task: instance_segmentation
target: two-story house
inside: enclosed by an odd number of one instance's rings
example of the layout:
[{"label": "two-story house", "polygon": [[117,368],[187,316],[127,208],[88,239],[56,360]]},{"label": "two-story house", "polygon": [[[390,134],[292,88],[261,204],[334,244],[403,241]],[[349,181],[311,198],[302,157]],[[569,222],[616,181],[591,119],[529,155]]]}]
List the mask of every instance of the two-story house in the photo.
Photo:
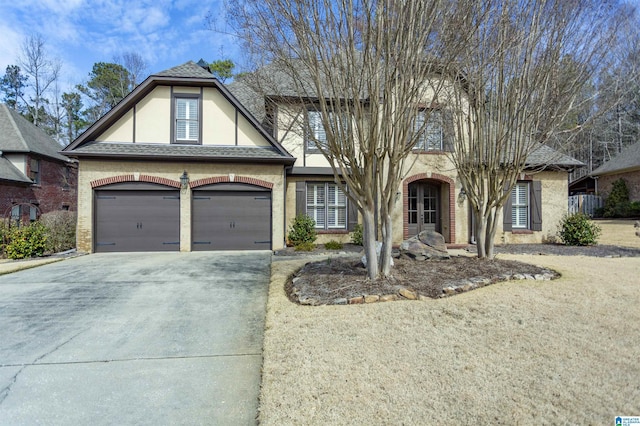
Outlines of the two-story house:
[{"label": "two-story house", "polygon": [[[293,105],[305,131],[314,133],[311,139],[303,131],[292,131],[290,115],[278,110],[286,107],[239,84],[223,85],[204,68],[191,61],[149,77],[120,103],[64,150],[65,154],[79,159],[78,222],[78,249],[82,251],[117,251],[279,249],[285,247],[287,230],[296,214],[307,214],[315,219],[321,242],[333,239],[347,241],[358,219],[357,211],[336,183],[328,163],[314,143],[322,140],[323,129],[316,111],[307,104]],[[425,229],[433,229],[443,234],[448,244],[469,244],[472,233],[469,209],[452,163],[445,154],[448,147],[441,115],[436,113],[431,118],[407,168],[406,177],[398,191],[399,208],[394,219],[394,243]],[[552,167],[523,176],[513,192],[500,237],[504,242],[538,242],[555,232],[557,223],[567,209],[567,169],[580,164],[543,147],[530,162],[537,167],[555,156]]]},{"label": "two-story house", "polygon": [[31,123],[5,104],[0,104],[0,217],[4,219],[10,218],[14,222],[28,223],[39,218],[41,214],[59,210],[76,210],[77,201],[76,196],[77,165],[74,161],[58,152],[62,147],[42,130]]}]

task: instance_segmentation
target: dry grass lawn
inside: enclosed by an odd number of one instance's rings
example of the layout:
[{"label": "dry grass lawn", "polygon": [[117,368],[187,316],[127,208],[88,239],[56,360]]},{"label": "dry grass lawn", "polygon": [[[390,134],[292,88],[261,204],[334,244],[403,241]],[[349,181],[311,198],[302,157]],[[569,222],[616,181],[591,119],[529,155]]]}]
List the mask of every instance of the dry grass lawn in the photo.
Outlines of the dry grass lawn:
[{"label": "dry grass lawn", "polygon": [[263,378],[259,418],[262,424],[370,424],[611,424],[616,415],[639,415],[640,409],[640,258],[611,258],[503,255],[502,258],[533,263],[560,271],[564,277],[554,281],[514,281],[501,283],[446,299],[381,303],[364,305],[310,307],[291,304],[284,292],[284,281],[304,260],[278,261],[273,263],[265,336]]}]

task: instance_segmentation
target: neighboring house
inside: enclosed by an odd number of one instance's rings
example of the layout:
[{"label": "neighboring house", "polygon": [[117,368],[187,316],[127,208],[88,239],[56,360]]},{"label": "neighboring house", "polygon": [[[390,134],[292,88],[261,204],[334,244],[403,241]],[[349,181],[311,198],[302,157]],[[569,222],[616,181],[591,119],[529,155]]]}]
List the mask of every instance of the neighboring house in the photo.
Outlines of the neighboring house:
[{"label": "neighboring house", "polygon": [[[284,248],[287,229],[297,214],[307,214],[315,218],[321,242],[332,240],[350,241],[350,233],[358,222],[357,210],[335,182],[327,160],[302,132],[291,131],[290,112],[279,114],[282,105],[257,95],[239,82],[224,87],[205,67],[190,62],[149,77],[119,104],[64,150],[65,154],[79,159],[79,192],[78,249],[84,251],[119,251],[275,249]],[[399,208],[394,219],[395,243],[426,228],[441,232],[449,245],[465,245],[471,241],[472,231],[468,204],[446,151],[449,146],[440,115],[432,113],[432,122],[417,148],[398,193]],[[514,189],[512,201],[507,204],[503,228],[498,235],[499,242],[539,242],[556,232],[556,225],[567,210],[567,170],[582,164],[543,146],[529,158],[531,168]],[[296,115],[304,119],[318,140],[324,132],[312,107],[300,104]]]},{"label": "neighboring house", "polygon": [[592,172],[591,176],[597,180],[596,188],[597,194],[606,198],[611,191],[613,182],[619,179],[623,179],[626,183],[629,193],[629,197],[631,201],[640,201],[640,141],[634,144],[625,148],[615,157],[605,163]]},{"label": "neighboring house", "polygon": [[28,121],[5,104],[0,104],[0,218],[25,223],[35,220],[43,213],[60,210],[76,210],[77,166],[72,160],[58,152],[62,147],[43,131]]},{"label": "neighboring house", "polygon": [[273,250],[282,247],[285,236],[285,168],[295,161],[209,71],[191,61],[149,77],[115,107],[86,131],[64,150],[65,154],[79,159],[77,247],[82,251],[169,251],[259,249]]}]

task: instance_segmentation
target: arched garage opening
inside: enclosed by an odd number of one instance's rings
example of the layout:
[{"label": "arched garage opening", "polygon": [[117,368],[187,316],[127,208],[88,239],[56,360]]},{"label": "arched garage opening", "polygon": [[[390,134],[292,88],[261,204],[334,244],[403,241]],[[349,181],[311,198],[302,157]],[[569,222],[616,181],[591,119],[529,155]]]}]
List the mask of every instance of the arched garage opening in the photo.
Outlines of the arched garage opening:
[{"label": "arched garage opening", "polygon": [[94,187],[94,252],[101,252],[179,251],[180,246],[180,196],[179,189],[174,186],[148,182],[132,181],[125,181]]},{"label": "arched garage opening", "polygon": [[271,191],[268,187],[244,183],[232,182],[223,182],[192,188],[192,251],[221,250],[270,250],[272,237]]}]

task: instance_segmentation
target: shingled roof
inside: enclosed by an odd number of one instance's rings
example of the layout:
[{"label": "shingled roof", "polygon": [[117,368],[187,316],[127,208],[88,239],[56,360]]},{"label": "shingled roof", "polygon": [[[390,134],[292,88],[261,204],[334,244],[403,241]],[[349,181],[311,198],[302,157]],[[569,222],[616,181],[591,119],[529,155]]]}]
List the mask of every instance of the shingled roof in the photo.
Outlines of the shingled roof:
[{"label": "shingled roof", "polygon": [[34,153],[46,157],[65,162],[70,161],[70,159],[58,153],[62,147],[41,129],[32,124],[17,112],[10,108],[5,104],[0,104],[0,151],[8,153]]},{"label": "shingled roof", "polygon": [[640,169],[640,141],[634,144],[625,148],[616,156],[599,167],[591,173],[592,176],[596,176],[629,171]]},{"label": "shingled roof", "polygon": [[118,157],[130,159],[185,160],[210,160],[242,162],[286,162],[293,163],[294,159],[290,157],[288,158],[272,146],[259,147],[247,146],[186,145],[164,144],[124,143],[89,142],[74,150],[73,154],[79,157]]},{"label": "shingled roof", "polygon": [[526,165],[528,167],[533,168],[545,166],[552,166],[571,169],[572,168],[584,166],[585,164],[578,160],[562,153],[546,145],[541,145],[530,153],[527,158]]},{"label": "shingled roof", "polygon": [[215,78],[211,73],[207,71],[202,67],[192,61],[189,61],[181,65],[173,67],[152,75],[155,76],[166,77],[189,78],[209,78],[213,79]]}]

